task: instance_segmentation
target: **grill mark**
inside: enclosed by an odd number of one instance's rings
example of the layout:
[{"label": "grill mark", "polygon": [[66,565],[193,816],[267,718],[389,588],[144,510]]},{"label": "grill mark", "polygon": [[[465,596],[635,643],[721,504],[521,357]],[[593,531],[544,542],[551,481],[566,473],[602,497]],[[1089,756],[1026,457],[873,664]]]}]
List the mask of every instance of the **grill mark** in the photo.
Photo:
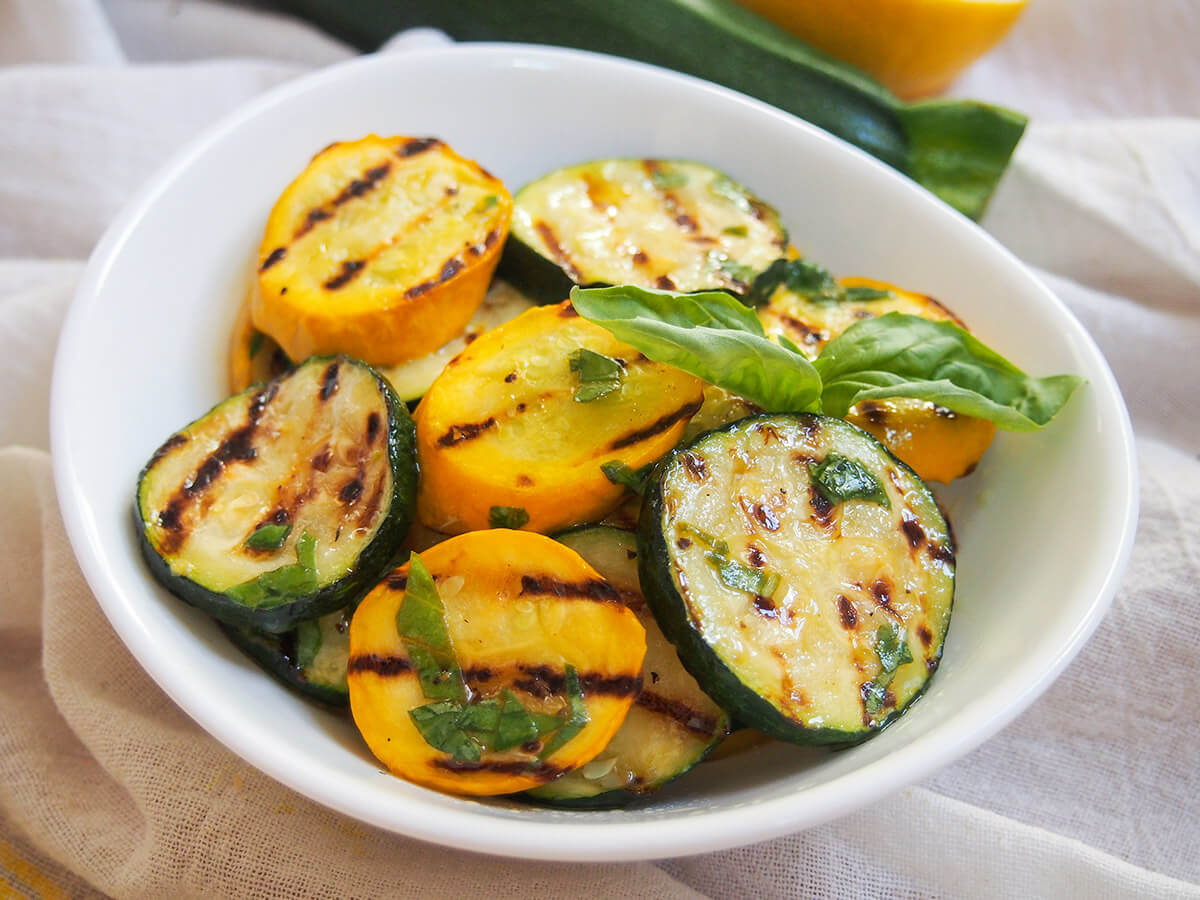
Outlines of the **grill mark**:
[{"label": "grill mark", "polygon": [[698,482],[702,482],[706,480],[709,474],[707,468],[705,460],[691,452],[688,452],[681,455],[681,460],[685,468],[692,479]]},{"label": "grill mark", "polygon": [[907,509],[902,510],[902,519],[900,527],[914,552],[925,541],[925,533],[914,515]]},{"label": "grill mark", "polygon": [[661,275],[656,278],[655,285],[659,290],[674,290],[676,286],[672,279],[666,275]]},{"label": "grill mark", "polygon": [[408,577],[406,572],[393,572],[388,575],[385,580],[389,590],[402,591],[406,590]]},{"label": "grill mark", "polygon": [[319,396],[322,402],[328,401],[331,396],[336,392],[339,386],[339,365],[337,360],[328,366],[322,376],[322,381]]},{"label": "grill mark", "polygon": [[781,441],[780,435],[773,425],[759,424],[754,427],[754,431],[762,436],[764,446],[769,446],[772,441]]},{"label": "grill mark", "polygon": [[956,561],[954,552],[950,547],[930,541],[928,545],[928,551],[931,558],[935,561],[950,565],[954,565]]},{"label": "grill mark", "polygon": [[557,316],[564,318],[570,318],[579,317],[579,314],[570,301],[566,301],[559,310]]},{"label": "grill mark", "polygon": [[443,447],[450,447],[477,438],[485,431],[498,425],[495,417],[490,417],[482,422],[459,425],[451,425],[445,434],[438,438],[437,445]]},{"label": "grill mark", "polygon": [[694,232],[698,231],[698,224],[694,218],[685,212],[674,215],[674,222],[684,230],[690,232]]},{"label": "grill mark", "polygon": [[368,415],[366,426],[366,438],[368,446],[372,446],[378,436],[381,425],[381,418],[377,412],[373,412]]},{"label": "grill mark", "polygon": [[373,190],[380,182],[384,180],[391,170],[391,162],[386,162],[381,165],[366,170],[361,178],[352,180],[333,200],[334,206],[341,206],[353,199],[363,196]]},{"label": "grill mark", "polygon": [[364,672],[371,672],[384,677],[390,677],[413,671],[412,663],[405,657],[399,656],[384,656],[376,654],[368,654],[349,658],[347,666],[347,674],[353,674]]},{"label": "grill mark", "polygon": [[888,580],[879,577],[871,586],[870,592],[879,606],[885,607],[890,609],[890,602],[892,586]]},{"label": "grill mark", "polygon": [[761,549],[752,545],[748,547],[748,560],[753,567],[761,569],[765,567],[766,563],[766,559],[765,555]]},{"label": "grill mark", "polygon": [[774,511],[769,507],[760,502],[751,502],[744,498],[739,498],[739,504],[746,515],[759,525],[768,531],[774,532],[780,528],[780,522]]},{"label": "grill mark", "polygon": [[321,451],[312,458],[311,463],[312,467],[318,471],[324,472],[327,471],[332,460],[332,451],[330,446],[326,445]]},{"label": "grill mark", "polygon": [[176,433],[171,436],[155,451],[146,467],[147,471],[151,469],[165,457],[168,453],[187,442],[188,438],[183,433]]},{"label": "grill mark", "polygon": [[278,263],[286,256],[287,248],[282,246],[276,248],[268,255],[260,266],[258,271],[261,273],[266,271]]},{"label": "grill mark", "polygon": [[880,425],[886,421],[887,417],[886,411],[882,406],[875,402],[870,400],[861,401],[857,406],[858,412],[864,416],[867,420],[873,424]]},{"label": "grill mark", "polygon": [[814,347],[828,338],[822,330],[814,328],[804,321],[788,315],[782,315],[782,320],[787,327],[801,335],[801,342]]},{"label": "grill mark", "polygon": [[363,490],[363,483],[360,477],[357,476],[344,485],[339,492],[339,499],[344,503],[348,505],[352,505],[361,497]]},{"label": "grill mark", "polygon": [[689,707],[685,702],[643,689],[634,702],[652,713],[668,717],[687,730],[707,738],[713,737],[717,730],[717,718]]},{"label": "grill mark", "polygon": [[501,774],[530,775],[548,780],[553,780],[563,775],[568,770],[542,761],[532,760],[528,762],[517,760],[503,761],[499,760],[457,761],[450,757],[438,756],[430,762],[435,767],[453,772],[489,772]]},{"label": "grill mark", "polygon": [[324,282],[323,287],[327,290],[338,290],[356,278],[366,265],[366,261],[362,260],[343,261],[339,272]]},{"label": "grill mark", "polygon": [[774,600],[768,597],[761,595],[755,595],[753,601],[753,605],[757,613],[771,619],[779,619],[779,612],[778,607]]},{"label": "grill mark", "polygon": [[703,401],[697,400],[686,404],[674,411],[663,416],[643,429],[636,430],[616,439],[610,443],[608,449],[617,450],[633,446],[664,432],[678,422],[686,420],[699,411]]},{"label": "grill mark", "polygon": [[374,521],[381,506],[384,492],[384,480],[381,474],[376,480],[374,488],[369,496],[358,517],[358,523],[360,527],[367,527]]},{"label": "grill mark", "polygon": [[516,381],[517,377],[517,373],[514,371],[507,374],[503,379],[505,383],[512,383]]},{"label": "grill mark", "polygon": [[486,683],[492,680],[496,675],[496,671],[486,666],[478,666],[462,670],[462,674],[465,681],[472,684]]},{"label": "grill mark", "polygon": [[677,539],[676,544],[679,549],[685,549],[689,548],[692,544],[691,539],[685,537],[681,537]]},{"label": "grill mark", "polygon": [[823,527],[828,528],[832,523],[834,506],[817,489],[815,485],[810,483],[809,488],[809,496],[810,504],[813,510],[813,518],[815,522]]},{"label": "grill mark", "polygon": [[308,211],[303,221],[296,229],[293,233],[292,240],[295,241],[307,234],[317,224],[333,217],[333,213],[323,207],[317,207]]},{"label": "grill mark", "polygon": [[622,602],[619,593],[604,580],[592,580],[573,582],[562,581],[550,576],[523,575],[521,579],[521,591],[519,596],[549,596],[584,599],[601,602]]},{"label": "grill mark", "polygon": [[439,274],[439,283],[447,281],[464,268],[464,263],[455,256],[445,262]]},{"label": "grill mark", "polygon": [[639,248],[632,254],[632,261],[639,266],[644,266],[648,264],[650,260],[649,256],[645,252],[645,251]]},{"label": "grill mark", "polygon": [[572,280],[578,283],[582,283],[582,277],[572,260],[560,243],[556,234],[551,226],[542,219],[534,223],[534,228],[542,239],[554,260]]},{"label": "grill mark", "polygon": [[843,595],[839,595],[837,599],[838,610],[842,624],[847,629],[852,630],[856,627],[858,619],[855,608],[848,598]]},{"label": "grill mark", "polygon": [[518,486],[528,487],[534,484],[533,478],[526,474],[517,474],[515,481]]},{"label": "grill mark", "polygon": [[[512,686],[532,696],[543,698],[562,694],[566,688],[566,674],[547,665],[528,666],[519,664],[518,668],[526,677],[514,680]],[[581,690],[585,695],[628,696],[636,694],[641,690],[642,682],[640,675],[611,675],[594,672],[586,672],[578,675]]]},{"label": "grill mark", "polygon": [[932,634],[926,625],[923,623],[917,627],[917,635],[924,647],[929,648],[932,642]]},{"label": "grill mark", "polygon": [[395,152],[398,157],[403,158],[409,158],[434,148],[442,145],[442,141],[437,138],[428,137],[424,138],[413,138],[409,139],[396,148]]}]

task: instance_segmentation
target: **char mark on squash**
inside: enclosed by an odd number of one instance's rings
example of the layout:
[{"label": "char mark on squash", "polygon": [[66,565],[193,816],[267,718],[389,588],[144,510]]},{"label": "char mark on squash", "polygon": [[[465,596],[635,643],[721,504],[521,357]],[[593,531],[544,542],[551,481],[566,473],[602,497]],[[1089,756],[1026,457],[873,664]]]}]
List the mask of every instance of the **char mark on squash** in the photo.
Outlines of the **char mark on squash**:
[{"label": "char mark on squash", "polygon": [[404,656],[386,656],[375,654],[366,654],[352,657],[348,660],[347,669],[348,674],[354,674],[362,672],[371,672],[384,677],[396,676],[413,670],[412,663]]},{"label": "char mark on squash", "polygon": [[381,165],[366,170],[361,177],[353,180],[333,199],[334,206],[340,206],[351,200],[362,196],[370,192],[382,181],[386,178],[391,168],[391,163],[386,162]]},{"label": "char mark on squash", "polygon": [[534,227],[554,260],[573,281],[581,283],[583,279],[571,258],[561,244],[553,228],[542,219],[534,223]]},{"label": "char mark on squash", "polygon": [[699,229],[696,221],[691,215],[682,212],[676,214],[674,220],[676,224],[680,226],[683,230],[690,232],[695,232]]},{"label": "char mark on squash", "polygon": [[748,560],[753,567],[760,569],[764,568],[766,564],[766,557],[762,550],[751,544],[748,548]]},{"label": "char mark on squash", "polygon": [[175,433],[168,438],[154,453],[146,467],[147,470],[151,469],[167,455],[171,451],[187,443],[188,437],[181,433]]},{"label": "char mark on squash", "polygon": [[592,580],[573,582],[566,582],[550,576],[523,575],[521,579],[521,589],[520,596],[553,596],[563,598],[573,598],[590,600],[600,602],[621,602],[619,593],[604,580]]},{"label": "char mark on squash", "polygon": [[813,511],[813,520],[822,527],[827,528],[832,524],[833,519],[834,505],[820,493],[814,484],[809,484],[809,501]]},{"label": "char mark on squash", "polygon": [[393,572],[386,576],[385,581],[388,588],[395,591],[402,591],[406,590],[408,578],[407,573],[403,572]]},{"label": "char mark on squash", "polygon": [[650,258],[646,252],[639,248],[632,254],[632,261],[639,266],[644,266],[648,264],[650,260]]},{"label": "char mark on squash", "polygon": [[883,424],[887,418],[887,413],[884,407],[873,401],[869,400],[865,400],[858,404],[858,410],[870,423],[878,425]]},{"label": "char mark on squash", "polygon": [[666,431],[678,422],[687,420],[701,409],[702,402],[698,400],[686,404],[675,410],[666,414],[644,428],[636,430],[618,438],[611,442],[608,449],[617,450],[636,445]]},{"label": "char mark on squash", "polygon": [[443,447],[451,447],[477,438],[484,432],[497,425],[496,417],[490,417],[482,422],[451,425],[445,434],[437,438],[437,445]]},{"label": "char mark on squash", "polygon": [[890,603],[892,587],[891,583],[885,578],[879,578],[870,586],[870,592],[879,606],[890,608]]},{"label": "char mark on squash", "polygon": [[837,602],[840,619],[844,627],[848,629],[854,629],[857,624],[857,613],[855,608],[848,598],[840,594],[837,598]]},{"label": "char mark on squash", "polygon": [[359,498],[363,491],[363,481],[357,476],[342,487],[339,493],[339,498],[344,504],[353,505]]},{"label": "char mark on squash", "polygon": [[282,246],[274,249],[265,259],[259,268],[260,273],[265,272],[283,259],[286,256],[287,248]]},{"label": "char mark on squash", "polygon": [[447,281],[464,268],[464,263],[456,257],[452,257],[446,261],[441,270],[438,277],[439,283]]},{"label": "char mark on squash", "polygon": [[690,476],[694,481],[701,482],[705,481],[708,477],[708,471],[706,463],[704,459],[691,452],[686,452],[681,455],[681,461]]},{"label": "char mark on squash", "polygon": [[502,761],[498,760],[461,761],[448,757],[438,756],[431,761],[433,766],[452,772],[485,772],[503,774],[535,776],[550,781],[562,776],[567,770],[561,767],[551,765],[543,761],[533,760],[527,762],[519,760]]},{"label": "char mark on squash", "polygon": [[667,275],[661,275],[656,278],[655,285],[659,290],[674,290],[676,286],[672,279]]},{"label": "char mark on squash", "polygon": [[330,446],[326,445],[311,459],[311,465],[313,469],[323,472],[327,471],[332,461],[332,450]]},{"label": "char mark on squash", "polygon": [[935,561],[950,565],[954,565],[956,560],[953,550],[948,546],[930,541],[928,544],[928,551],[931,558]]},{"label": "char mark on squash", "polygon": [[381,418],[377,412],[373,411],[368,415],[366,425],[366,440],[368,446],[372,446],[379,434],[381,426]]},{"label": "char mark on squash", "polygon": [[917,635],[923,646],[929,648],[932,642],[932,634],[926,624],[922,623],[917,627]]},{"label": "char mark on squash", "polygon": [[811,346],[819,345],[826,337],[822,330],[814,328],[807,323],[792,316],[785,315],[781,317],[785,325],[800,336],[799,342]]},{"label": "char mark on squash", "polygon": [[572,318],[579,317],[579,314],[572,304],[568,300],[559,310],[557,315],[562,318]]},{"label": "char mark on squash", "polygon": [[338,290],[356,278],[366,265],[365,261],[359,260],[343,261],[338,273],[324,282],[323,287],[327,290]]},{"label": "char mark on squash", "polygon": [[323,402],[327,401],[337,390],[339,386],[339,365],[337,361],[333,361],[325,370],[322,376],[319,398]]},{"label": "char mark on squash", "polygon": [[753,605],[756,612],[764,617],[772,619],[779,619],[780,616],[778,606],[772,598],[755,594],[753,601]]},{"label": "char mark on squash", "polygon": [[316,225],[321,222],[332,218],[333,213],[323,207],[317,207],[308,211],[304,219],[296,229],[293,234],[293,240],[297,240],[307,234]]},{"label": "char mark on squash", "polygon": [[925,539],[925,533],[917,519],[907,508],[902,511],[902,519],[900,527],[912,549],[914,550],[918,549]]},{"label": "char mark on squash", "polygon": [[754,523],[771,532],[777,531],[780,526],[780,520],[772,508],[760,502],[752,502],[743,497],[739,499],[739,503],[745,515]]},{"label": "char mark on squash", "polygon": [[668,717],[685,729],[706,738],[711,738],[716,734],[718,723],[715,717],[693,709],[683,701],[663,696],[657,693],[643,689],[634,702],[650,712]]},{"label": "char mark on squash", "polygon": [[401,158],[408,158],[419,154],[442,145],[442,140],[431,137],[424,138],[413,138],[406,141],[395,149],[396,155]]},{"label": "char mark on squash", "polygon": [[[562,694],[566,688],[566,673],[545,665],[519,665],[523,677],[513,680],[514,687],[531,696],[543,698]],[[584,695],[599,695],[620,697],[635,695],[642,689],[641,675],[611,675],[594,672],[585,672],[578,675],[580,687]]]},{"label": "char mark on squash", "polygon": [[483,684],[492,680],[497,674],[492,668],[485,666],[476,666],[461,670],[465,681],[469,684]]}]

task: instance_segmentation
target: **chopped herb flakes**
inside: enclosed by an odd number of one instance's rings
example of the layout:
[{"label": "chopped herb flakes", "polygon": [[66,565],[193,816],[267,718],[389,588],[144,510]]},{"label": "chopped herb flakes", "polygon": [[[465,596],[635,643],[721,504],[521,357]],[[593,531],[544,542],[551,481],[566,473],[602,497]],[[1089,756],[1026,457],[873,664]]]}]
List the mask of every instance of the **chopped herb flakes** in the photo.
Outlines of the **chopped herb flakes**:
[{"label": "chopped herb flakes", "polygon": [[264,524],[254,531],[245,542],[247,549],[263,551],[268,550],[277,550],[281,548],[292,529],[292,524]]},{"label": "chopped herb flakes", "polygon": [[296,542],[297,562],[266,572],[252,580],[228,589],[226,595],[244,605],[253,608],[268,608],[278,606],[300,597],[314,593],[318,587],[315,559],[316,540],[306,531]]},{"label": "chopped herb flakes", "polygon": [[895,625],[890,623],[880,627],[876,633],[876,650],[881,666],[880,674],[872,681],[863,686],[864,705],[867,712],[873,715],[881,711],[886,701],[887,689],[900,666],[913,660],[911,652],[899,628]]},{"label": "chopped herb flakes", "polygon": [[621,363],[614,359],[584,348],[579,348],[572,353],[569,359],[571,371],[579,375],[579,384],[574,393],[574,401],[579,402],[591,402],[616,391],[620,388],[623,369]]},{"label": "chopped herb flakes", "polygon": [[530,519],[528,512],[522,507],[494,506],[489,509],[489,528],[500,528],[519,529],[528,523]]},{"label": "chopped herb flakes", "polygon": [[416,671],[425,697],[429,699],[448,699],[463,702],[467,699],[466,687],[454,654],[445,620],[445,610],[432,577],[416,552],[410,554],[408,578],[405,589],[405,597],[396,615],[397,630],[406,652]]},{"label": "chopped herb flakes", "polygon": [[880,481],[861,463],[838,454],[830,453],[820,464],[810,464],[809,471],[813,484],[821,495],[833,505],[851,499],[859,499],[875,503],[890,509],[890,500]]},{"label": "chopped herb flakes", "polygon": [[644,493],[647,480],[654,464],[652,463],[635,470],[619,460],[614,460],[602,464],[600,468],[605,476],[611,483],[624,486],[634,493],[640,496]]},{"label": "chopped herb flakes", "polygon": [[730,558],[730,549],[727,542],[686,523],[679,523],[676,527],[676,533],[681,536],[691,538],[707,548],[705,558],[717,572],[721,581],[730,588],[765,597],[771,597],[777,590],[781,580],[778,573],[757,569]]}]

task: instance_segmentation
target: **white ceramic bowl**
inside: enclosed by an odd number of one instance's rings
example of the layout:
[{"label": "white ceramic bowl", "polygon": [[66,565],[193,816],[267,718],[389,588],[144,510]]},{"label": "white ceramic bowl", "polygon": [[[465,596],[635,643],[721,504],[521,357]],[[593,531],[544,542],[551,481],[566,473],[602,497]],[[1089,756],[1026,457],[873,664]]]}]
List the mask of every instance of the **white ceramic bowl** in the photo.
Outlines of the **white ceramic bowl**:
[{"label": "white ceramic bowl", "polygon": [[[497,854],[564,860],[619,860],[697,853],[777,836],[839,816],[927,776],[994,734],[1039,695],[1079,649],[1105,612],[1131,545],[1137,513],[1131,429],[1116,383],[1095,345],[1058,299],[984,232],[872,158],[770,107],[694,79],[602,56],[525,46],[472,45],[360,59],[316,73],[269,92],[196,139],[132,199],[97,247],[67,318],[54,374],[52,420],[56,483],[67,528],[84,574],[117,632],[160,686],[209,732],[252,764],[305,795],[361,820],[430,841]],[[839,274],[867,274],[939,297],[958,311],[981,338],[1033,373],[1079,372],[1090,381],[1050,428],[1035,435],[1001,435],[974,476],[942,492],[960,544],[957,604],[941,668],[924,697],[897,723],[864,745],[832,755],[777,744],[698,768],[646,804],[623,812],[559,811],[456,798],[425,790],[383,773],[348,721],[317,710],[285,691],[232,648],[205,617],[157,587],[139,556],[130,514],[139,467],[166,436],[225,396],[227,335],[248,279],[266,215],[281,190],[321,147],[368,133],[439,136],[516,187],[558,166],[604,156],[689,157],[723,168],[779,208],[798,247]]]}]

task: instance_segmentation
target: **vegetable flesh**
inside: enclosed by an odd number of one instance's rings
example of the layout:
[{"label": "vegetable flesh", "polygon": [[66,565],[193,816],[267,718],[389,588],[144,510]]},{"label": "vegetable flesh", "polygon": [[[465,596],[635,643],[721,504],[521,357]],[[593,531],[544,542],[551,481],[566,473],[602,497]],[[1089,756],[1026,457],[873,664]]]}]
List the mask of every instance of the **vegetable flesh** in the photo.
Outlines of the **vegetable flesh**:
[{"label": "vegetable flesh", "polygon": [[[787,236],[776,211],[724,174],[698,162],[645,159],[607,159],[557,170],[525,186],[515,197],[512,239],[515,246],[506,252],[504,273],[515,280],[526,277],[525,269],[540,266],[557,267],[558,280],[551,275],[538,281],[549,302],[565,300],[571,284],[628,284],[682,291],[709,289],[746,290],[754,275],[787,252]],[[523,248],[533,251],[523,260],[513,255]]]},{"label": "vegetable flesh", "polygon": [[425,742],[408,712],[429,703],[398,632],[396,618],[406,595],[408,566],[399,568],[386,578],[360,603],[350,627],[349,699],[355,722],[373,753],[396,775],[426,786],[457,793],[484,795],[508,793],[533,788],[593,759],[611,740],[637,694],[641,664],[646,648],[644,629],[612,588],[577,553],[541,535],[503,529],[459,535],[420,554],[435,582],[444,610],[446,629],[469,693],[484,698],[497,698],[506,689],[513,691],[528,710],[554,715],[564,710],[564,673],[569,665],[577,671],[589,720],[582,730],[543,759],[540,746],[485,751],[477,764],[463,764]]},{"label": "vegetable flesh", "polygon": [[255,326],[275,339],[291,359],[303,359],[312,354],[342,352],[376,365],[390,365],[431,353],[462,332],[482,302],[509,228],[512,200],[503,184],[475,163],[461,157],[440,141],[432,138],[372,137],[332,145],[321,152],[283,193],[270,214],[258,258],[258,291],[252,298],[251,313]]},{"label": "vegetable flesh", "polygon": [[590,527],[558,535],[558,540],[575,550],[619,591],[645,629],[647,649],[642,669],[642,688],[622,725],[608,745],[589,764],[529,793],[535,799],[558,805],[617,806],[653,791],[689,770],[723,739],[728,730],[728,717],[700,688],[681,664],[673,646],[666,639],[646,605],[638,583],[636,537],[634,533],[606,527]]},{"label": "vegetable flesh", "polygon": [[[343,607],[362,586],[374,579],[403,539],[411,520],[416,478],[412,424],[403,406],[374,370],[343,357],[313,358],[286,376],[235,395],[167,440],[146,466],[139,479],[137,509],[144,550],[153,570],[169,589],[227,623],[281,632],[298,622]],[[312,546],[312,579],[297,578],[294,589],[240,597],[236,593],[285,567],[301,565],[301,545]],[[256,547],[247,543],[262,527],[282,536],[277,546]]]},{"label": "vegetable flesh", "polygon": [[[620,502],[624,488],[608,480],[600,466],[618,460],[634,470],[659,458],[675,444],[703,399],[700,380],[669,366],[651,362],[601,328],[577,316],[568,302],[557,306],[534,308],[474,341],[434,382],[415,413],[422,478],[418,502],[418,518],[428,527],[447,534],[490,527],[493,507],[525,511],[528,530],[550,532],[600,518]],[[622,362],[619,389],[590,403],[575,400],[581,377],[571,369],[570,358],[580,347]]]},{"label": "vegetable flesh", "polygon": [[[669,456],[647,498],[639,531],[640,581],[658,621],[701,686],[719,703],[737,713],[739,720],[776,738],[801,743],[848,742],[868,737],[905,709],[924,688],[940,657],[953,599],[954,555],[948,528],[932,495],[916,476],[870,436],[842,420],[816,415],[775,415],[746,419],[704,436]],[[818,493],[809,472],[833,454],[854,460],[882,485],[888,504],[853,499],[831,504]],[[713,560],[714,547],[735,564],[779,575],[779,586],[767,597],[729,586]],[[881,629],[895,627],[913,659],[888,673],[879,654]],[[876,709],[869,698],[874,684],[885,681]]]}]

